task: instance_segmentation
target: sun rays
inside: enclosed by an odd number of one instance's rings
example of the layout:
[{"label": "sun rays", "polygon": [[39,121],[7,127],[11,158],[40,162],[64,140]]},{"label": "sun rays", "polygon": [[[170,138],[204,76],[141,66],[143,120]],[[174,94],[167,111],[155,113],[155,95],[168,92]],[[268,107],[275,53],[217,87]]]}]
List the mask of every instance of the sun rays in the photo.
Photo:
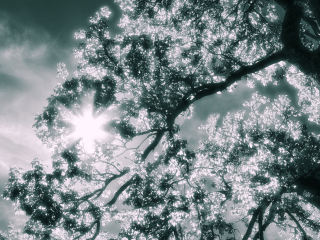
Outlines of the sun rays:
[{"label": "sun rays", "polygon": [[71,116],[70,123],[74,126],[74,130],[71,134],[70,137],[77,140],[81,139],[83,146],[84,150],[89,153],[92,153],[94,150],[95,141],[100,140],[106,137],[107,135],[103,128],[104,124],[106,124],[107,120],[104,115],[94,116],[93,114],[92,107],[89,106],[82,111],[81,114]]}]

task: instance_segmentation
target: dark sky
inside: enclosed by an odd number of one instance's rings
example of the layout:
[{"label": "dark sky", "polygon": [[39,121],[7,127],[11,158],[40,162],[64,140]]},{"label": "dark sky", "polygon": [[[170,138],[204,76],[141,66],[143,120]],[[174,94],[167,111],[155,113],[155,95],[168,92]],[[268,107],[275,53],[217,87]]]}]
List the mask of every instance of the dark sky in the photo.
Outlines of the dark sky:
[{"label": "dark sky", "polygon": [[88,18],[103,6],[108,6],[112,12],[110,19],[110,30],[114,32],[119,31],[117,24],[120,14],[120,9],[116,3],[112,0],[54,0],[2,0],[0,3],[0,11],[6,13],[7,13],[13,17],[15,22],[19,22],[23,25],[19,27],[32,27],[38,30],[47,32],[53,40],[58,42],[62,46],[70,46],[74,45],[73,34],[76,30],[84,28],[88,25]]}]

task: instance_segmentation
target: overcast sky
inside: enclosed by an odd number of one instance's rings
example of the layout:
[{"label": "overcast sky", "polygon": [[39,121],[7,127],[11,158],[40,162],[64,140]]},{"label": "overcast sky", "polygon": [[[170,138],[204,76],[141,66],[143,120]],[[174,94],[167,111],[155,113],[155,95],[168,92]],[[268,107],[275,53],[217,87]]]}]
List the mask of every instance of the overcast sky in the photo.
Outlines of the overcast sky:
[{"label": "overcast sky", "polygon": [[[53,89],[60,80],[56,78],[56,68],[58,62],[65,62],[70,73],[75,69],[76,63],[73,57],[72,50],[78,43],[73,37],[74,32],[80,29],[87,29],[89,17],[103,6],[109,6],[112,12],[110,28],[115,33],[121,32],[117,25],[121,10],[110,0],[0,0],[0,170],[0,192],[2,193],[7,180],[10,166],[14,165],[24,168],[29,168],[32,160],[37,157],[49,163],[50,159],[50,152],[37,138],[32,128],[35,115],[41,112],[43,107],[47,104],[46,100],[51,94]],[[182,126],[182,136],[189,141],[191,146],[196,146],[198,137],[202,133],[198,131],[199,125],[204,123],[209,115],[216,112],[224,114],[228,111],[241,109],[244,101],[248,100],[254,90],[246,87],[243,82],[233,93],[226,93],[203,99],[196,103],[194,107],[194,117],[190,120],[185,121]],[[18,227],[22,227],[26,218],[15,216],[11,202],[0,199],[0,230],[5,229],[10,221]],[[260,89],[270,96],[284,93],[279,87],[272,87]],[[287,89],[286,85],[282,89]]]}]

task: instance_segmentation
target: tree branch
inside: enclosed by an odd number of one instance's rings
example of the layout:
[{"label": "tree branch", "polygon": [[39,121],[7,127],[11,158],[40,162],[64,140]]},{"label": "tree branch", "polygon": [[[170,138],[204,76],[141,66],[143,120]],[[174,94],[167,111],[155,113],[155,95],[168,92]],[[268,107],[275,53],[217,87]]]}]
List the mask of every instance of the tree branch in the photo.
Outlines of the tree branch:
[{"label": "tree branch", "polygon": [[134,182],[134,178],[138,175],[136,173],[135,175],[131,177],[131,179],[126,182],[126,183],[121,186],[115,194],[113,198],[106,204],[103,206],[111,206],[116,202],[118,198],[122,193],[123,192]]},{"label": "tree branch", "polygon": [[169,129],[154,129],[156,128],[148,130],[147,130],[143,132],[136,133],[135,136],[139,136],[144,135],[148,133],[156,132],[163,131],[169,131]]},{"label": "tree branch", "polygon": [[[287,188],[283,187],[276,196],[275,196],[271,206],[269,212],[268,216],[265,222],[262,226],[261,228],[259,225],[259,230],[255,235],[253,239],[253,240],[257,240],[260,237],[261,240],[260,234],[261,236],[261,232],[264,232],[269,225],[274,221],[275,216],[275,212],[277,205],[277,204],[281,199],[282,194],[287,190],[285,189]],[[269,206],[265,206],[264,210],[265,212],[265,209]]]},{"label": "tree branch", "polygon": [[[177,106],[172,112],[173,112],[172,118],[176,118],[180,113],[186,110],[191,104],[200,99],[205,97],[216,93],[225,90],[233,84],[238,81],[243,77],[249,74],[254,73],[280,61],[285,60],[285,55],[284,51],[280,51],[266,57],[255,63],[249,66],[245,66],[241,67],[236,71],[230,74],[224,82],[204,84],[198,87],[191,90],[187,93],[185,95]],[[187,99],[193,95],[193,99],[189,100]]]},{"label": "tree branch", "polygon": [[305,15],[301,18],[310,25],[314,33],[316,38],[315,39],[315,40],[319,40],[319,35],[320,31],[315,19],[314,19],[310,17]]},{"label": "tree branch", "polygon": [[[284,50],[286,54],[286,59],[292,64],[293,64],[306,74],[310,75],[317,78],[320,77],[319,65],[320,63],[320,44],[316,50],[310,50],[305,46],[303,44],[300,37],[300,23],[304,16],[304,13],[302,7],[292,0],[275,0],[275,2],[281,5],[285,9],[285,14],[284,19],[282,25],[281,37],[281,41],[284,46]],[[315,16],[318,21],[319,17],[320,10],[318,6],[318,1],[310,1],[310,6],[313,11]]]},{"label": "tree branch", "polygon": [[154,150],[161,140],[165,132],[165,130],[160,130],[162,131],[158,131],[155,138],[151,144],[146,148],[141,157],[141,161],[144,162],[150,153],[150,152]]},{"label": "tree branch", "polygon": [[318,0],[309,0],[309,4],[311,9],[312,10],[317,22],[318,22],[319,25],[320,23],[320,8]]},{"label": "tree branch", "polygon": [[243,238],[241,239],[244,240],[248,240],[252,232],[254,225],[261,210],[261,206],[259,206],[254,212],[251,219],[246,232]]},{"label": "tree branch", "polygon": [[100,220],[97,220],[96,223],[96,229],[95,233],[92,238],[91,238],[87,240],[92,240],[97,239],[95,238],[99,235],[100,231],[101,224]]},{"label": "tree branch", "polygon": [[103,187],[99,189],[96,190],[90,194],[84,196],[78,199],[78,200],[83,201],[85,201],[92,197],[96,194],[98,195],[94,198],[96,199],[101,196],[104,191],[110,183],[116,179],[121,177],[130,171],[128,170],[130,169],[124,169],[120,174],[112,176],[111,178],[106,179]]},{"label": "tree branch", "polygon": [[248,15],[254,8],[255,3],[256,5],[257,0],[253,0],[250,4],[247,2],[245,5],[247,5],[248,4],[250,5],[249,6],[247,10],[244,11],[244,13]]},{"label": "tree branch", "polygon": [[75,240],[79,239],[90,231],[94,226],[96,223],[97,227],[95,233],[92,238],[88,239],[89,240],[93,240],[99,235],[100,229],[100,220],[97,220],[93,222],[90,226],[88,230],[74,238],[73,240]]},{"label": "tree branch", "polygon": [[257,240],[260,236],[260,233],[261,231],[264,232],[268,226],[272,223],[275,217],[275,210],[276,202],[273,202],[271,207],[270,210],[268,217],[264,224],[263,224],[261,228],[259,226],[259,230],[255,235],[253,239],[253,240]]},{"label": "tree branch", "polygon": [[218,83],[205,84],[197,88],[195,88],[196,93],[194,94],[194,98],[192,99],[192,103],[202,98],[215,93],[225,90],[233,84],[238,81],[244,76],[254,73],[261,70],[282,60],[285,60],[285,56],[284,51],[280,51],[278,52],[273,54],[249,66],[239,67],[241,68],[232,73],[227,77],[226,81]]},{"label": "tree branch", "polygon": [[[264,198],[261,203],[259,207],[255,210],[254,211],[251,219],[246,232],[242,240],[248,240],[251,234],[255,223],[257,219],[261,212],[262,211],[264,213],[265,210],[270,203],[271,201]],[[281,190],[279,194],[282,192]],[[262,226],[261,231],[263,228]],[[261,215],[263,216],[263,214]],[[263,234],[263,231],[262,232]]]},{"label": "tree branch", "polygon": [[176,227],[173,227],[173,231],[175,238],[175,240],[180,240],[179,234]]},{"label": "tree branch", "polygon": [[307,235],[305,231],[299,222],[294,216],[294,215],[287,210],[285,211],[295,223],[301,232],[302,232],[303,236],[303,240],[307,240]]},{"label": "tree branch", "polygon": [[259,214],[258,222],[259,228],[259,234],[260,240],[264,240],[264,236],[263,225],[263,217],[265,209],[266,208],[262,208]]},{"label": "tree branch", "polygon": [[[181,100],[177,106],[172,112],[172,118],[175,119],[180,113],[184,111],[192,104],[196,101],[202,99],[202,98],[216,93],[225,90],[233,84],[238,81],[243,77],[249,74],[254,73],[263,69],[280,61],[285,60],[285,52],[281,50],[281,51],[274,53],[249,66],[245,66],[241,67],[237,70],[229,75],[224,82],[204,84],[198,87],[191,90],[187,93],[185,95]],[[193,99],[188,100],[192,95]]]}]

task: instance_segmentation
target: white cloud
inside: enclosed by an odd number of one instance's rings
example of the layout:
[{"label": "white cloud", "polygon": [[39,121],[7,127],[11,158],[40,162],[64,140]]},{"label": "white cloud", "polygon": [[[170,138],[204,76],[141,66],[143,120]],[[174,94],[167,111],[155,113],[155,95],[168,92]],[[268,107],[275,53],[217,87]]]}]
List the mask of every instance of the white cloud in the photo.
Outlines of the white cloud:
[{"label": "white cloud", "polygon": [[[0,173],[0,179],[7,179],[10,165],[14,165],[25,168],[29,168],[34,156],[44,160],[46,164],[50,165],[50,152],[35,135],[32,126],[34,122],[34,116],[47,104],[46,100],[53,91],[53,89],[57,83],[56,72],[56,65],[58,61],[65,60],[60,58],[67,51],[59,47],[49,34],[42,30],[36,28],[26,27],[21,23],[16,22],[8,15],[0,12],[0,115],[0,166],[2,170]],[[21,225],[18,218],[9,218],[14,224]],[[1,182],[0,189],[4,188],[5,181]]]},{"label": "white cloud", "polygon": [[[59,61],[59,53],[63,53],[64,49],[59,48],[49,34],[42,30],[36,28],[26,27],[21,23],[16,22],[8,15],[0,12],[0,93],[0,165],[2,165],[8,170],[8,165],[15,164],[25,167],[29,166],[34,157],[39,157],[49,161],[51,153],[41,143],[36,137],[32,128],[34,121],[34,117],[46,104],[46,98],[50,96],[54,87],[57,83],[56,72],[56,62]],[[9,171],[2,171],[0,175],[7,175]]]}]

